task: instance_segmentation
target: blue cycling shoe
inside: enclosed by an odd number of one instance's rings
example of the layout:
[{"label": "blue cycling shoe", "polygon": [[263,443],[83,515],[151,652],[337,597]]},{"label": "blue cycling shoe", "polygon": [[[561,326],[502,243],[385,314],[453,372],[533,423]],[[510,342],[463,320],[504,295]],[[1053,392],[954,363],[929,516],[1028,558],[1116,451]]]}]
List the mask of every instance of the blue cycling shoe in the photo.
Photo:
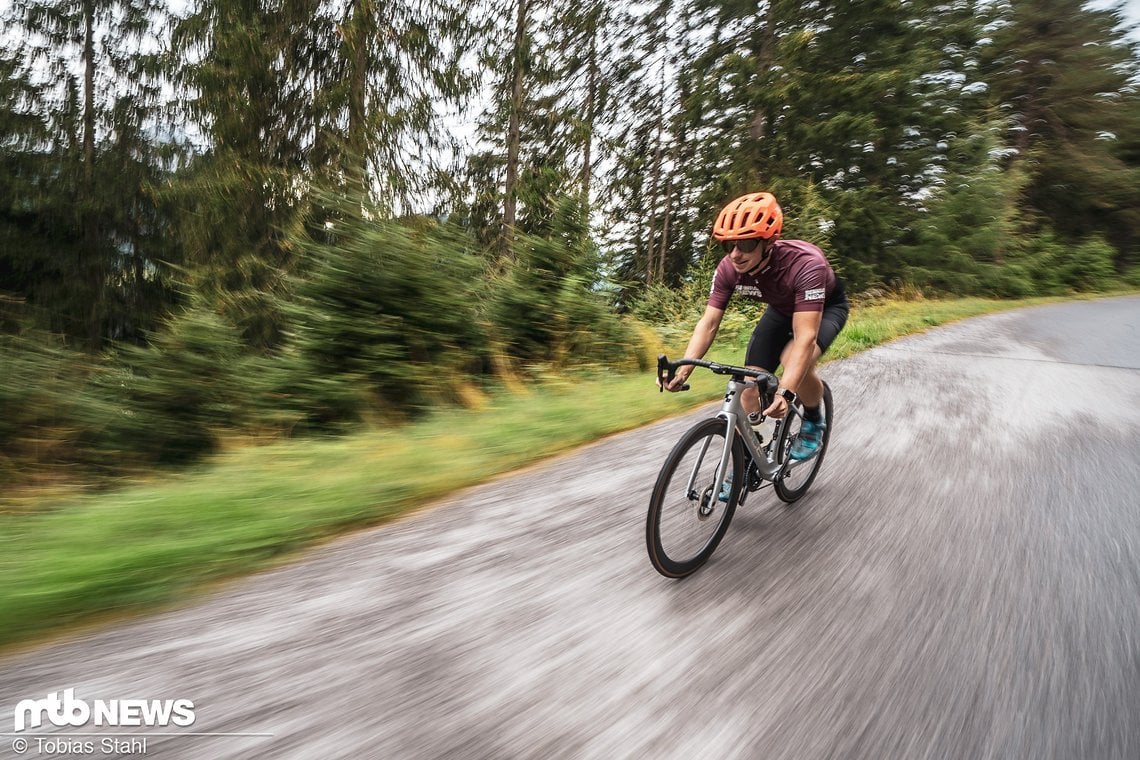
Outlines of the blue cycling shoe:
[{"label": "blue cycling shoe", "polygon": [[722,483],[720,491],[718,496],[718,500],[724,503],[728,502],[732,487],[733,472],[729,472],[726,480]]},{"label": "blue cycling shoe", "polygon": [[826,429],[826,425],[823,421],[815,422],[804,419],[795,443],[789,453],[791,459],[797,461],[806,461],[817,454],[822,444],[823,434]]}]

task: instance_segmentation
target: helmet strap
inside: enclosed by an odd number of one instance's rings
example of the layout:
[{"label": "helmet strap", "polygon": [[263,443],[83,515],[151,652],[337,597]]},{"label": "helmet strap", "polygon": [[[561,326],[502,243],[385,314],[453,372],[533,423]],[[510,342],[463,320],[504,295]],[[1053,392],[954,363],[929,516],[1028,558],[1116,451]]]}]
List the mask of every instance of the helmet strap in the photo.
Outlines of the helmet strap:
[{"label": "helmet strap", "polygon": [[765,242],[765,256],[753,267],[745,274],[752,275],[757,274],[767,267],[771,262],[772,252],[769,243]]}]

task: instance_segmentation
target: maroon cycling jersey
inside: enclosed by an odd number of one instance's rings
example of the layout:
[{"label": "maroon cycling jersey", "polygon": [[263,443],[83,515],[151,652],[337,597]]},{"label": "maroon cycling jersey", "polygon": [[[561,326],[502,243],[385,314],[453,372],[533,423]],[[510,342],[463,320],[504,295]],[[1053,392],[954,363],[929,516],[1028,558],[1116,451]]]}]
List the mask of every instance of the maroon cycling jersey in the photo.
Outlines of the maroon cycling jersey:
[{"label": "maroon cycling jersey", "polygon": [[767,266],[758,273],[739,274],[726,254],[715,269],[708,305],[724,310],[734,293],[750,299],[766,302],[783,315],[789,316],[798,311],[822,311],[830,296],[837,291],[836,275],[821,250],[814,245],[801,240],[779,240],[770,245],[772,256]]}]

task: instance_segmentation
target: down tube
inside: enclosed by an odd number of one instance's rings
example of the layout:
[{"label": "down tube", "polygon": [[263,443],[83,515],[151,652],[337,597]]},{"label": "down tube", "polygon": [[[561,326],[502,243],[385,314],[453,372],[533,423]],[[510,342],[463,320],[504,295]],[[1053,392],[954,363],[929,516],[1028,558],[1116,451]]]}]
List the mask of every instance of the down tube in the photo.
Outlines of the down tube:
[{"label": "down tube", "polygon": [[720,462],[716,474],[715,484],[719,485],[725,482],[728,469],[728,463],[731,456],[732,446],[734,442],[734,436],[736,432],[736,427],[737,415],[728,412],[717,415],[726,420],[725,440]]}]

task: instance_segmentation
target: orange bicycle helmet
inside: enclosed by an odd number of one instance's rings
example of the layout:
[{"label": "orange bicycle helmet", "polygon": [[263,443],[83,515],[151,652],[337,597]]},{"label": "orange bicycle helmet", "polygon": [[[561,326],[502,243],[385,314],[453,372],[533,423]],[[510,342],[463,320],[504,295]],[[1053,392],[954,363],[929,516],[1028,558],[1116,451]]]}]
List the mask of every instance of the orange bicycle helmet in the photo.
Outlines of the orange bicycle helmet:
[{"label": "orange bicycle helmet", "polygon": [[713,237],[719,241],[737,239],[750,239],[754,238],[769,239],[779,234],[782,230],[783,214],[772,193],[759,192],[745,195],[734,200],[725,206],[716,219],[713,229]]}]

